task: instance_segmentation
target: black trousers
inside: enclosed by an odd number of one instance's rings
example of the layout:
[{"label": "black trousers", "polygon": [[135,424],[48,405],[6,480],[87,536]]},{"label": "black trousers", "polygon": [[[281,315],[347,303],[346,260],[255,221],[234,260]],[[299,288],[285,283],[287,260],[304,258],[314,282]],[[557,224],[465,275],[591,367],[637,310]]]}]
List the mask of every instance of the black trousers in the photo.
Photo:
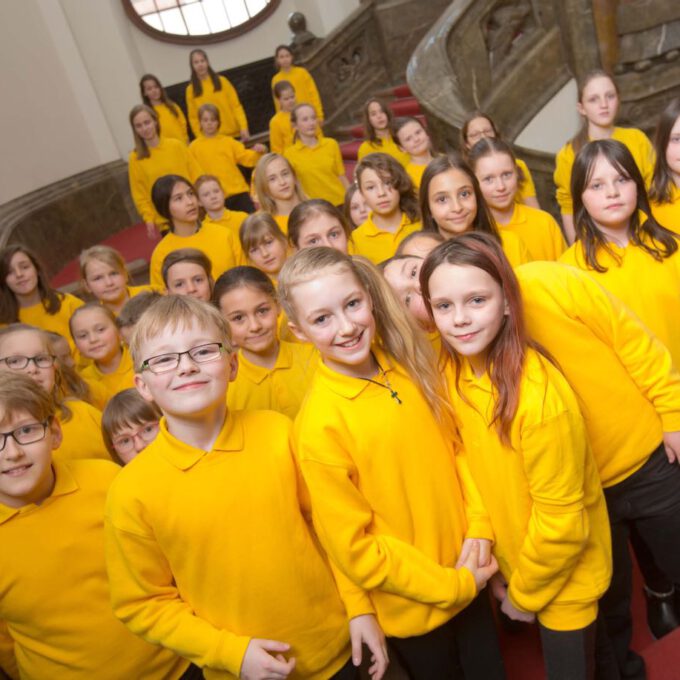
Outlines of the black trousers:
[{"label": "black trousers", "polygon": [[255,212],[255,207],[250,196],[247,192],[242,192],[244,193],[235,194],[228,197],[225,201],[225,207],[230,210],[245,212],[251,214]]},{"label": "black trousers", "polygon": [[672,583],[680,583],[680,466],[668,462],[662,443],[639,470],[618,484],[604,490],[610,520],[612,540],[613,572],[611,585],[601,601],[601,608],[620,668],[622,678],[642,679],[646,677],[643,660],[630,650],[632,631],[631,613],[632,567],[628,546],[630,527],[634,525],[641,539],[648,548],[655,563]]},{"label": "black trousers", "polygon": [[505,679],[504,666],[490,603],[488,590],[484,590],[463,610],[443,625],[423,635],[406,638],[388,638],[388,644],[411,680],[496,680]]}]

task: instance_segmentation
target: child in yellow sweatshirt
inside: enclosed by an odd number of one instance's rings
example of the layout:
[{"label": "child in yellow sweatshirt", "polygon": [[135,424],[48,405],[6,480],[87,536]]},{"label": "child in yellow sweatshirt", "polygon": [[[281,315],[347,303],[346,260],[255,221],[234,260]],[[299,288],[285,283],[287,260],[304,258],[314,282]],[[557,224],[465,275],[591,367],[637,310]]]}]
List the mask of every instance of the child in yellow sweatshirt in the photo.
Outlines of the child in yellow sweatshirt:
[{"label": "child in yellow sweatshirt", "polygon": [[278,111],[271,119],[269,125],[270,141],[269,145],[272,153],[283,154],[286,149],[293,144],[294,138],[294,132],[291,121],[291,113],[297,104],[295,89],[291,83],[285,79],[276,83],[273,87],[274,96],[278,104]]},{"label": "child in yellow sweatshirt", "polygon": [[114,617],[111,609],[109,584],[104,561],[104,507],[107,490],[120,469],[109,460],[53,460],[52,454],[60,446],[61,432],[51,396],[28,376],[16,373],[4,376],[0,383],[0,538],[3,548],[0,552],[0,622],[0,667],[12,678],[61,678],[114,680],[123,677],[143,677],[152,680],[180,679],[189,667],[189,662],[168,650],[135,637]]},{"label": "child in yellow sweatshirt", "polygon": [[[200,666],[206,679],[262,676],[264,668],[285,678],[291,673],[314,680],[341,677],[351,669],[347,616],[327,564],[304,518],[301,505],[305,498],[289,445],[291,422],[281,414],[265,411],[230,411],[227,407],[227,387],[236,374],[236,360],[230,344],[228,326],[214,307],[186,296],[166,296],[155,303],[138,322],[131,349],[136,370],[136,387],[147,401],[154,400],[163,413],[158,436],[142,453],[124,467],[110,490],[106,508],[107,556],[114,613],[136,634],[172,650]],[[370,609],[358,607],[351,614],[358,629],[369,619]],[[347,590],[347,600],[353,602],[353,591]]]},{"label": "child in yellow sweatshirt", "polygon": [[611,576],[611,545],[606,503],[576,397],[564,377],[525,334],[519,287],[511,266],[496,242],[488,235],[468,233],[439,246],[428,257],[421,270],[422,292],[450,355],[450,396],[460,424],[465,453],[474,479],[487,506],[496,537],[495,551],[502,575],[493,579],[492,590],[505,614],[514,620],[531,622],[538,617],[548,677],[586,677],[595,657],[595,634],[599,599],[608,588]]}]

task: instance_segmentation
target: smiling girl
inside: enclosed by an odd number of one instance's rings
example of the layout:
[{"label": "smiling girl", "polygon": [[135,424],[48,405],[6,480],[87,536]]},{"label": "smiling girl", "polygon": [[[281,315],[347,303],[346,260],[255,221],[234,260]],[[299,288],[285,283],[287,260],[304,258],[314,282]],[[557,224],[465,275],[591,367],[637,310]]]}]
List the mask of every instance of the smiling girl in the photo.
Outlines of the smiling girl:
[{"label": "smiling girl", "polygon": [[503,248],[506,255],[514,267],[530,260],[529,254],[522,240],[515,233],[505,230],[500,232],[483,196],[478,180],[466,162],[456,153],[438,157],[431,162],[424,173],[420,193],[420,205],[423,223],[423,231],[439,233],[442,237],[449,239],[461,234],[472,231],[490,234]]},{"label": "smiling girl", "polygon": [[583,120],[580,130],[557,154],[554,181],[557,188],[556,197],[561,210],[563,224],[568,243],[572,243],[575,235],[573,196],[570,186],[570,180],[575,157],[588,141],[611,139],[623,143],[631,153],[643,178],[644,185],[649,186],[652,179],[654,164],[654,150],[649,140],[643,132],[635,128],[623,128],[614,126],[620,103],[618,88],[612,76],[603,70],[594,70],[585,74],[578,86],[578,101],[576,107]]},{"label": "smiling girl", "polygon": [[233,230],[225,228],[217,224],[201,223],[199,216],[199,205],[193,186],[184,177],[176,175],[168,175],[158,179],[154,185],[152,197],[157,210],[167,221],[170,231],[158,244],[151,255],[150,266],[150,284],[161,290],[164,286],[162,275],[162,264],[168,253],[181,248],[198,248],[211,260],[213,275],[218,276],[229,268],[243,263],[243,255]]},{"label": "smiling girl", "polygon": [[286,237],[278,227],[272,216],[267,213],[256,213],[245,220],[241,227],[239,234],[242,249],[249,262],[269,276],[275,281],[288,255],[288,243]]},{"label": "smiling girl", "polygon": [[350,228],[343,215],[336,207],[322,199],[312,199],[301,203],[295,207],[290,216],[288,237],[291,244],[296,250],[312,247],[323,246],[335,248],[348,254],[348,246],[352,243]]},{"label": "smiling girl", "polygon": [[409,161],[405,168],[418,192],[426,166],[433,160],[432,143],[427,131],[419,120],[413,117],[403,117],[395,120],[392,127],[393,132],[399,145],[409,156]]},{"label": "smiling girl", "polygon": [[607,589],[611,575],[611,547],[606,505],[576,397],[561,373],[526,334],[519,285],[509,263],[490,235],[469,233],[443,243],[430,254],[421,271],[422,294],[452,358],[448,367],[451,400],[461,427],[464,455],[490,515],[496,538],[494,550],[501,572],[492,579],[492,592],[501,603],[501,610],[513,620],[530,622],[538,618],[548,678],[590,677],[594,661],[598,600]]}]

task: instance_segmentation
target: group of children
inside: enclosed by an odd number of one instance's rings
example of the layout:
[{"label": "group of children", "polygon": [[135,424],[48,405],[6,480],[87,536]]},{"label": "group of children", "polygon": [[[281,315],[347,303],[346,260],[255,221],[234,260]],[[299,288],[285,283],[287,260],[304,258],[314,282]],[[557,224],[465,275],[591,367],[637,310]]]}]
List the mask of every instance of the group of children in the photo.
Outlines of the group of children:
[{"label": "group of children", "polygon": [[[248,125],[232,86],[211,69],[204,51],[193,50],[186,106],[195,141],[187,147],[186,121],[153,75],[140,82],[145,103],[130,113],[137,146],[129,159],[132,195],[149,230],[168,229],[151,256],[149,286],[131,286],[123,257],[108,246],[95,246],[81,253],[81,282],[88,302],[54,290],[36,257],[20,244],[0,251],[0,400],[0,665],[9,677],[356,679],[363,659],[370,678],[381,680],[392,657],[411,680],[505,678],[495,621],[538,623],[548,679],[645,678],[644,661],[631,650],[631,539],[651,599],[672,604],[661,635],[678,625],[680,569],[680,320],[680,103],[674,101],[661,116],[653,148],[640,131],[614,127],[619,92],[606,72],[590,73],[578,92],[584,129],[559,152],[555,176],[566,238],[553,216],[539,208],[531,174],[486,114],[474,112],[461,128],[461,153],[437,154],[419,118],[392,119],[389,107],[374,97],[365,106],[367,133],[349,189],[336,141],[320,133],[323,111],[312,79],[282,46],[273,88],[279,110],[272,122],[272,150],[246,147]],[[238,165],[254,166],[252,191]]]}]

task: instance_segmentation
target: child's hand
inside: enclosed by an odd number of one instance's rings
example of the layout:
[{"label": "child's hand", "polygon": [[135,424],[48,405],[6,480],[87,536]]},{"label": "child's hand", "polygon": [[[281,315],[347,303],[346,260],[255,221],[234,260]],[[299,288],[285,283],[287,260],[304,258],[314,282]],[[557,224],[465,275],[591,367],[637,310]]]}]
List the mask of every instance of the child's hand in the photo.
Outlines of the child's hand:
[{"label": "child's hand", "polygon": [[258,143],[254,145],[253,144],[252,149],[258,153],[263,154],[267,152],[267,147],[263,144]]},{"label": "child's hand", "polygon": [[147,237],[151,240],[157,239],[158,235],[158,231],[156,225],[152,222],[146,222],[145,224],[147,233]]},{"label": "child's hand", "polygon": [[380,680],[383,676],[389,663],[388,654],[384,634],[373,614],[365,614],[351,619],[349,623],[350,635],[352,650],[352,659],[354,666],[359,667],[362,661],[362,645],[366,644],[371,653],[371,665],[368,670],[372,680]]},{"label": "child's hand", "polygon": [[480,545],[478,539],[472,539],[473,541],[470,549],[464,561],[460,562],[457,568],[467,568],[472,574],[475,580],[477,592],[484,588],[487,582],[498,570],[498,565],[495,557],[491,554],[488,565],[482,566],[480,563]]},{"label": "child's hand", "polygon": [[479,557],[479,566],[488,566],[491,558],[491,541],[484,539],[479,539],[469,538],[464,540],[458,560],[455,568],[460,568],[467,558],[472,547],[475,542],[478,542],[480,550]]},{"label": "child's hand", "polygon": [[680,463],[680,431],[676,431],[672,432],[663,432],[663,440],[664,446],[669,463]]},{"label": "child's hand", "polygon": [[239,677],[243,680],[285,680],[295,668],[296,660],[292,656],[287,662],[282,653],[290,650],[290,645],[279,641],[253,638],[248,645],[242,664]]},{"label": "child's hand", "polygon": [[240,138],[243,143],[245,143],[250,139],[250,135],[248,130],[241,130],[240,133]]},{"label": "child's hand", "polygon": [[507,583],[502,574],[498,572],[491,577],[489,583],[493,597],[498,601],[501,602],[507,597]]},{"label": "child's hand", "polygon": [[528,623],[533,623],[535,620],[535,614],[530,612],[525,612],[518,609],[512,604],[506,592],[506,595],[501,604],[501,611],[512,620]]}]

